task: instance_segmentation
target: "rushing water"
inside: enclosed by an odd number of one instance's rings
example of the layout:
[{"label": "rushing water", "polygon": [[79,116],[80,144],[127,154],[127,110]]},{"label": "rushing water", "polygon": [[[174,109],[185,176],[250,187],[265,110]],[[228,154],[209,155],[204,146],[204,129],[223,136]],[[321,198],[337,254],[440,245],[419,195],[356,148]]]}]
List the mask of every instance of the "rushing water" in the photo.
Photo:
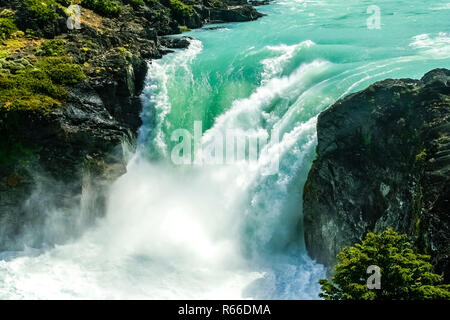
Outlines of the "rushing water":
[{"label": "rushing water", "polygon": [[[219,29],[201,29],[188,33],[194,39],[188,49],[178,51],[150,64],[148,79],[142,98],[144,103],[143,120],[137,152],[130,160],[127,173],[111,187],[107,215],[75,241],[44,250],[26,248],[21,252],[4,252],[0,254],[0,298],[248,298],[315,299],[319,291],[317,280],[324,276],[324,268],[309,259],[305,252],[302,225],[302,188],[314,155],[316,140],[315,126],[318,114],[339,98],[381,79],[403,77],[419,78],[432,68],[450,67],[450,4],[446,1],[399,0],[395,1],[321,1],[283,0],[258,9],[268,15],[255,22],[219,25]],[[270,137],[276,129],[280,140],[270,141],[265,148],[265,157],[272,158],[279,154],[279,170],[274,174],[265,174],[267,161],[229,165],[191,165],[175,166],[171,161],[171,151],[178,142],[170,141],[174,130],[184,128],[192,132],[194,121],[201,121],[203,129],[201,145],[207,146],[213,136],[231,129],[256,137]],[[366,24],[367,8],[374,3],[381,8],[381,29],[369,29]]]}]

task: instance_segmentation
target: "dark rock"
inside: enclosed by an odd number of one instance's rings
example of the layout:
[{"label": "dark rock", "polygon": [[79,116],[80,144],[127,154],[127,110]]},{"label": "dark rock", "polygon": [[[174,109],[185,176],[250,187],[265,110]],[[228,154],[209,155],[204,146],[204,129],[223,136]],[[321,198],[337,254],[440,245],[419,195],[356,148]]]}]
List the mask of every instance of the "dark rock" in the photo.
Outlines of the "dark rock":
[{"label": "dark rock", "polygon": [[389,227],[408,234],[419,249],[431,255],[436,271],[445,274],[446,281],[449,281],[450,223],[450,70],[438,69],[426,74],[420,81],[411,79],[387,80],[373,84],[365,90],[347,96],[319,115],[317,127],[318,136],[317,157],[313,164],[304,188],[303,202],[305,237],[306,245],[309,255],[318,262],[331,267],[336,261],[336,255],[342,248],[361,241],[367,232],[384,230]]},{"label": "dark rock", "polygon": [[[20,30],[32,29],[27,35],[29,45],[1,62],[0,71],[14,74],[30,65],[36,58],[36,48],[43,37],[64,40],[67,54],[74,62],[82,67],[87,79],[75,85],[68,85],[69,97],[61,107],[48,112],[29,110],[14,110],[10,111],[0,108],[0,209],[0,250],[22,249],[23,245],[36,246],[64,242],[68,235],[76,236],[77,232],[92,224],[98,216],[104,214],[105,196],[107,188],[113,180],[125,172],[125,147],[134,145],[138,129],[141,125],[140,115],[142,108],[140,97],[143,88],[148,66],[148,59],[156,59],[176,48],[186,48],[189,44],[188,38],[163,38],[164,35],[180,33],[179,25],[196,28],[209,21],[210,11],[207,1],[194,0],[190,3],[196,11],[192,16],[176,20],[171,9],[158,1],[147,3],[143,6],[124,5],[121,15],[114,18],[105,17],[81,6],[81,29],[67,30],[66,16],[60,6],[56,8],[58,17],[45,23],[35,18],[22,0],[0,0],[0,9],[9,8],[15,11],[15,21]],[[216,16],[224,21],[249,21],[261,16],[247,3],[232,1],[239,6],[227,7],[227,2],[213,1],[221,7]],[[46,230],[46,224],[56,216],[60,223]]]},{"label": "dark rock", "polygon": [[226,8],[213,8],[207,9],[204,18],[207,22],[211,23],[232,22],[242,22],[255,20],[265,15],[258,11],[250,5],[239,5],[235,6],[230,6]]},{"label": "dark rock", "polygon": [[[0,130],[1,134],[11,140],[6,146],[11,149],[20,144],[21,148],[32,150],[32,155],[9,164],[2,163],[0,169],[0,249],[19,250],[24,245],[36,247],[51,242],[67,240],[67,234],[73,236],[84,227],[88,226],[94,219],[102,214],[105,203],[106,186],[125,172],[126,160],[121,146],[125,143],[132,145],[135,139],[135,134],[131,128],[112,117],[99,96],[85,83],[70,89],[71,97],[63,108],[59,108],[48,114],[37,111],[9,111],[7,117],[2,110],[0,117],[3,121]],[[49,215],[54,212],[65,214],[59,218],[68,222],[57,226],[64,229],[54,229],[46,230],[45,234],[38,228],[45,228]],[[84,201],[93,204],[88,208],[84,208],[90,216],[80,217],[80,204]],[[37,232],[29,233],[30,228]],[[80,197],[84,194],[82,202]]]},{"label": "dark rock", "polygon": [[174,38],[165,37],[160,39],[160,44],[168,48],[177,49],[183,49],[188,47],[190,43],[190,37],[186,37]]}]

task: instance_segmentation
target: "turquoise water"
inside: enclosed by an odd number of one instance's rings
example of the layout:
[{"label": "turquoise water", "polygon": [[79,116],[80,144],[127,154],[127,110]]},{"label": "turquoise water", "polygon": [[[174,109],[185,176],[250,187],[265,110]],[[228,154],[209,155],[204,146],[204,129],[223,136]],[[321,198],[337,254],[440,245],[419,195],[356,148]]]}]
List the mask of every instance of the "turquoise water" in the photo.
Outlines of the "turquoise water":
[{"label": "turquoise water", "polygon": [[[304,248],[302,224],[302,188],[314,156],[317,115],[341,97],[385,78],[418,78],[431,69],[441,67],[450,68],[450,3],[443,1],[303,1],[285,0],[257,8],[268,16],[253,22],[217,25],[217,30],[200,29],[184,34],[193,38],[189,49],[177,51],[149,64],[149,74],[142,97],[144,104],[143,116],[144,124],[140,131],[138,150],[130,159],[127,173],[111,187],[107,215],[77,241],[48,250],[27,249],[19,253],[4,253],[0,258],[0,298],[247,298],[316,299],[319,289],[317,280],[325,276],[324,268],[309,259]],[[200,146],[206,149],[214,144],[214,138],[233,130],[242,136],[269,140],[268,144],[260,147],[261,155],[257,162],[243,161],[230,164],[173,164],[173,151],[180,141],[171,137],[178,128],[194,132],[194,121],[201,121]],[[374,4],[380,7],[380,29],[367,28],[368,7]],[[269,169],[274,158],[278,166],[275,171]]]}]

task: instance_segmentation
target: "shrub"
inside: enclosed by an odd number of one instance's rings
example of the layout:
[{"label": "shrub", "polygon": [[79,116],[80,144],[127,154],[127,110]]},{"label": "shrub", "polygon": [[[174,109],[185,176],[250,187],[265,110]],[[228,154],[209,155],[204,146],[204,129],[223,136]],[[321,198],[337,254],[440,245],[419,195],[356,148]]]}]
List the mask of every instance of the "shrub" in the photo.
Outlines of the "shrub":
[{"label": "shrub", "polygon": [[58,16],[56,11],[57,5],[55,0],[24,0],[25,3],[28,9],[37,20],[42,23],[53,22]]},{"label": "shrub", "polygon": [[40,46],[37,50],[37,55],[44,56],[57,56],[64,55],[66,52],[65,41],[60,39],[53,39],[51,40],[45,40]]},{"label": "shrub", "polygon": [[195,11],[192,6],[186,4],[179,0],[170,0],[170,8],[174,17],[177,19],[181,19],[190,17],[194,15]]},{"label": "shrub", "polygon": [[[388,229],[380,234],[368,233],[365,239],[360,243],[348,248],[344,248],[338,255],[338,262],[331,280],[323,279],[319,281],[323,292],[319,296],[328,300],[398,300],[431,299],[450,299],[450,285],[442,285],[442,276],[432,273],[432,267],[429,256],[415,253],[412,249],[406,234],[398,234],[393,229]],[[381,273],[381,289],[369,289],[366,283],[368,277],[367,268],[371,265],[379,266]]]},{"label": "shrub", "polygon": [[14,22],[13,17],[10,17],[6,15],[2,14],[4,10],[0,13],[0,41],[3,41],[11,37],[11,35],[17,31],[18,30]]},{"label": "shrub", "polygon": [[112,0],[82,0],[81,5],[85,7],[86,8],[90,9],[101,15],[109,17],[115,17],[119,16],[122,11],[122,7],[120,3],[116,1]]}]

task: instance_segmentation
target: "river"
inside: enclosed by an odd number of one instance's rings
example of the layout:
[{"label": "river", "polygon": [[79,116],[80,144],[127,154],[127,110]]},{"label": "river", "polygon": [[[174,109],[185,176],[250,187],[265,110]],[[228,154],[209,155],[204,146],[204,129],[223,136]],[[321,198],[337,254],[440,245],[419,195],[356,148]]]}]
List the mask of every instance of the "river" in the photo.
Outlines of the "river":
[{"label": "river", "polygon": [[[257,9],[268,15],[254,22],[213,25],[183,34],[193,38],[188,49],[179,50],[149,63],[149,71],[142,97],[144,106],[137,150],[128,163],[128,171],[110,187],[106,216],[75,241],[45,249],[26,248],[21,252],[4,252],[0,254],[0,299],[42,299],[241,299],[317,299],[320,288],[317,281],[325,276],[325,270],[308,257],[304,246],[302,223],[302,189],[315,154],[317,115],[340,98],[385,78],[418,78],[431,69],[441,67],[450,68],[450,3],[440,0],[426,1],[412,0],[384,1],[280,0]],[[217,136],[225,137],[231,128],[237,135],[268,141],[260,147],[261,154],[257,161],[236,161],[232,163],[192,161],[178,166],[174,161],[174,151],[181,142],[175,132],[193,132],[197,123],[197,145],[205,149],[213,145]]]}]

